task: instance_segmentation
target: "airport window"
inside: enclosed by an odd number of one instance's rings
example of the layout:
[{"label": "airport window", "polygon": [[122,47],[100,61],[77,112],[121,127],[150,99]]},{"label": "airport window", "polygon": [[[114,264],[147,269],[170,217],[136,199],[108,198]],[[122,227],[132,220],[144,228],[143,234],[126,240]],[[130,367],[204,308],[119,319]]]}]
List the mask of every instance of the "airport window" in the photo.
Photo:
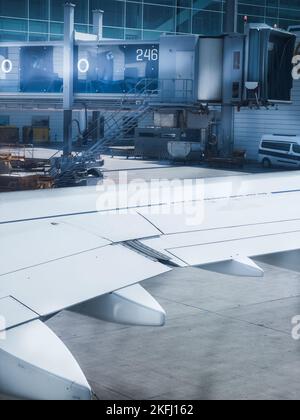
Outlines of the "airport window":
[{"label": "airport window", "polygon": [[191,16],[192,18],[192,13],[191,9],[186,9],[178,8],[177,11],[177,24],[176,31],[179,33],[191,33],[192,29],[192,21]]},{"label": "airport window", "polygon": [[124,27],[125,7],[125,3],[117,0],[90,0],[90,20],[92,23],[92,10],[100,9],[104,11],[104,25],[114,27]]},{"label": "airport window", "polygon": [[146,4],[144,6],[144,28],[150,30],[155,30],[163,32],[175,32],[175,9],[168,7],[158,6],[154,6]]},{"label": "airport window", "polygon": [[73,0],[70,2],[76,5],[75,10],[75,21],[80,24],[88,24],[89,20],[89,11],[87,7],[86,6],[87,0]]},{"label": "airport window", "polygon": [[58,21],[63,22],[64,15],[64,11],[63,9],[61,0],[50,0],[51,8],[50,7],[51,13],[51,20],[54,21]]},{"label": "airport window", "polygon": [[142,28],[142,19],[143,13],[142,8],[142,4],[132,3],[127,3],[126,6],[126,26],[129,28],[135,28],[137,29]]},{"label": "airport window", "polygon": [[49,0],[42,0],[44,1],[36,0],[29,0],[29,18],[31,19],[44,20],[48,20],[49,16]]},{"label": "airport window", "polygon": [[288,152],[290,151],[291,145],[290,143],[270,142],[263,142],[262,145],[263,148],[266,149],[276,150]]},{"label": "airport window", "polygon": [[28,18],[28,13],[27,0],[0,0],[0,16],[15,17]]},{"label": "airport window", "polygon": [[192,22],[193,28],[193,33],[200,34],[214,35],[219,34],[222,30],[222,22],[223,18],[222,14],[214,12],[205,11],[201,10],[202,11],[195,11]]},{"label": "airport window", "polygon": [[[92,12],[95,8],[104,10],[104,36],[117,39],[135,39],[156,40],[162,32],[173,33],[215,35],[223,31],[224,0],[144,0],[74,0],[76,28],[84,32],[92,32],[93,16]],[[62,40],[63,32],[63,0],[0,0],[0,41],[41,40]],[[300,24],[300,8],[298,0],[275,0],[264,2],[245,0],[240,0],[238,7],[238,28],[240,32],[244,32],[244,16],[248,16],[248,22],[265,23],[285,29]]]},{"label": "airport window", "polygon": [[293,152],[299,154],[300,154],[300,145],[296,144],[294,144],[293,147]]}]

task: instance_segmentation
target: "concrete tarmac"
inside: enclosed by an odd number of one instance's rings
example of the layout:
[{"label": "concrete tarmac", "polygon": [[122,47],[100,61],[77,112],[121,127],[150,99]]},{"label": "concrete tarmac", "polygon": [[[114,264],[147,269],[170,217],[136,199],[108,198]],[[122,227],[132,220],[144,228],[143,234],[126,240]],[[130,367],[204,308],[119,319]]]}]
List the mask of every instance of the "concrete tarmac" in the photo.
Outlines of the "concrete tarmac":
[{"label": "concrete tarmac", "polygon": [[[68,346],[78,360],[99,399],[189,399],[197,400],[246,399],[300,399],[300,342],[292,339],[292,318],[300,313],[300,272],[258,262],[266,271],[265,279],[239,278],[219,275],[198,269],[179,269],[162,277],[143,282],[146,289],[153,294],[166,310],[168,315],[166,326],[158,329],[120,326],[97,321],[66,312],[59,315],[48,324]],[[300,261],[298,252],[294,259]]]}]

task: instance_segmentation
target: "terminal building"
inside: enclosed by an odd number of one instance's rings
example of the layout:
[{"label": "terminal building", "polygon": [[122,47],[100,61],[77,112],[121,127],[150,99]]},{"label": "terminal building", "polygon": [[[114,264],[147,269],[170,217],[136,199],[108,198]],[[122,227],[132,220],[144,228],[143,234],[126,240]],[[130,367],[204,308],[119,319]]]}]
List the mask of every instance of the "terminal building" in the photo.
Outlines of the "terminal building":
[{"label": "terminal building", "polygon": [[[259,141],[264,134],[299,135],[300,99],[299,81],[290,86],[291,58],[298,49],[294,36],[288,37],[289,27],[296,35],[300,21],[300,8],[295,1],[250,2],[245,0],[238,2],[236,34],[227,38],[222,35],[228,31],[227,1],[173,0],[74,0],[75,26],[77,37],[71,57],[64,57],[66,31],[63,0],[14,0],[0,1],[0,127],[17,127],[20,142],[29,143],[56,144],[64,141],[68,130],[72,125],[71,141],[77,141],[91,126],[94,138],[113,134],[116,109],[129,98],[134,99],[134,107],[121,115],[123,133],[132,135],[135,129],[150,127],[200,129],[205,139],[208,127],[213,130],[213,135],[222,135],[221,108],[230,105],[233,109],[233,147],[245,149],[250,159],[257,159]],[[275,41],[263,39],[257,41],[256,47],[266,42],[269,67],[278,66],[274,75],[267,74],[261,86],[254,86],[252,91],[245,88],[245,75],[242,63],[247,62],[247,71],[259,71],[248,62],[250,56],[244,57],[244,33],[248,34],[252,23],[270,25],[261,27],[268,35],[281,33]],[[150,92],[161,92],[159,104],[140,104],[141,96]],[[233,77],[224,84],[225,61],[223,55],[223,47],[235,60],[226,71]],[[69,83],[70,92],[66,92],[66,58],[75,63]],[[67,129],[65,119],[71,93],[73,113]],[[101,9],[105,12],[103,16],[93,12]],[[202,119],[194,119],[199,110]],[[187,116],[182,120],[182,108]],[[210,68],[215,68],[215,75],[211,74]],[[281,91],[276,91],[275,86],[280,87]]]},{"label": "terminal building", "polygon": [[[104,10],[104,38],[110,38],[136,40],[140,39],[151,40],[158,39],[161,33],[180,34],[190,34],[217,35],[223,31],[223,17],[225,6],[225,0],[84,0],[72,0],[76,7],[75,17],[76,29],[81,32],[93,32],[93,22],[92,11],[96,9]],[[0,0],[0,41],[54,41],[63,39],[63,0],[12,0],[8,1]],[[244,17],[248,17],[249,22],[264,23],[286,29],[290,26],[300,24],[300,6],[298,1],[292,0],[265,0],[261,1],[245,0],[238,0],[238,31],[243,33]]]}]

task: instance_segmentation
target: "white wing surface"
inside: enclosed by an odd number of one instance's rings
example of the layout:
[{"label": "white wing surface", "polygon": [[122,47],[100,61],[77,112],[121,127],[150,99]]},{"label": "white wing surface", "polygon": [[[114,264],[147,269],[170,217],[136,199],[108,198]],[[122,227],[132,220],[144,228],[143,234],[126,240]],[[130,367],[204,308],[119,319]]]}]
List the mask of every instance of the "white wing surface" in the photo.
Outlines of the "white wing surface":
[{"label": "white wing surface", "polygon": [[101,207],[103,193],[92,188],[4,194],[0,194],[0,368],[0,390],[25,398],[57,398],[90,399],[91,391],[80,369],[72,356],[60,341],[42,322],[66,308],[92,317],[130,325],[164,325],[165,313],[158,303],[139,285],[142,281],[166,273],[175,267],[198,266],[215,272],[233,275],[261,277],[264,273],[251,259],[256,256],[300,249],[300,176],[294,173],[281,175],[229,177],[221,181],[212,179],[202,183],[201,195],[185,201],[176,189],[171,199],[161,195],[156,185],[150,202],[148,189],[139,195],[139,205],[111,205],[113,197],[126,194],[125,189],[108,191],[106,205]]}]

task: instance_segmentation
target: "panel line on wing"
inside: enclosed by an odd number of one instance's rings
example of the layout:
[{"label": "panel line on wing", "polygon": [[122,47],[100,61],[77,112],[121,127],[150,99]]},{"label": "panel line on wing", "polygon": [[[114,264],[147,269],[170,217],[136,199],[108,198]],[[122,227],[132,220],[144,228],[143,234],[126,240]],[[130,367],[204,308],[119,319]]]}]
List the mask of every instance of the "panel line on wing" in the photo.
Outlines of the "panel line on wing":
[{"label": "panel line on wing", "polygon": [[210,245],[224,243],[229,243],[235,241],[241,241],[250,239],[254,239],[270,237],[294,233],[300,233],[300,230],[292,230],[290,231],[278,232],[271,234],[256,235],[254,236],[242,237],[234,238],[226,240],[226,239],[218,241],[208,242],[190,245],[180,246],[172,248],[167,248],[166,250],[171,253],[176,250],[179,249],[191,248],[196,247]]},{"label": "panel line on wing", "polygon": [[73,257],[74,257],[102,249],[113,245],[105,245],[103,246],[102,246],[86,250],[76,253],[68,255],[65,255],[62,257],[50,260],[45,261],[41,263],[33,265],[27,267],[23,267],[17,270],[12,271],[0,274],[0,278],[9,275],[17,273],[34,268],[40,267],[46,265],[50,263],[58,262],[59,261]]},{"label": "panel line on wing", "polygon": [[84,216],[78,216],[71,218],[62,219],[62,223],[73,227],[106,240],[112,243],[120,243],[132,240],[149,238],[159,236],[161,235],[161,231],[156,228],[153,224],[137,212],[132,213],[118,214],[107,214],[99,213],[88,217]]},{"label": "panel line on wing", "polygon": [[[177,206],[168,208],[162,207],[153,212],[151,210],[147,211],[140,211],[141,214],[145,214],[147,219],[160,229],[164,234],[169,235],[214,229],[225,229],[233,227],[254,226],[260,226],[275,223],[281,223],[287,221],[299,221],[299,195],[289,202],[288,208],[284,199],[271,197],[267,199],[246,197],[240,200],[229,200],[224,203],[212,202],[204,202],[203,207],[184,206],[184,208]],[[222,213],[222,217],[218,216]]]},{"label": "panel line on wing", "polygon": [[286,219],[275,221],[255,223],[251,223],[240,225],[236,225],[224,226],[212,228],[207,228],[195,230],[187,230],[183,232],[181,231],[169,233],[166,234],[162,233],[164,236],[169,237],[183,234],[187,234],[191,233],[217,231],[228,229],[242,228],[247,227],[252,227],[270,225],[277,225],[281,223],[294,222],[300,222],[300,218],[295,218],[297,219]]},{"label": "panel line on wing", "polygon": [[136,213],[138,214],[143,218],[149,223],[163,235],[164,233],[155,223],[146,217],[146,216],[139,212]]},{"label": "panel line on wing", "polygon": [[8,296],[6,297],[0,298],[0,315],[4,321],[4,325],[0,324],[0,331],[7,331],[17,326],[23,325],[39,318],[38,314],[26,305],[25,305],[17,299],[12,296]]},{"label": "panel line on wing", "polygon": [[0,293],[7,295],[11,294],[17,297],[19,301],[23,302],[42,317],[51,315],[83,302],[115,291],[171,271],[171,268],[158,262],[154,262],[120,245],[111,245],[102,248],[41,265],[33,268],[1,277],[0,286]]},{"label": "panel line on wing", "polygon": [[[176,257],[184,260],[188,265],[195,266],[199,266],[245,257],[250,258],[274,253],[300,249],[300,238],[299,231],[295,232],[283,233],[273,235],[249,238],[241,238],[237,240],[207,244],[201,244],[188,247],[180,247],[169,252]],[[276,241],[272,240],[276,237]]]}]

